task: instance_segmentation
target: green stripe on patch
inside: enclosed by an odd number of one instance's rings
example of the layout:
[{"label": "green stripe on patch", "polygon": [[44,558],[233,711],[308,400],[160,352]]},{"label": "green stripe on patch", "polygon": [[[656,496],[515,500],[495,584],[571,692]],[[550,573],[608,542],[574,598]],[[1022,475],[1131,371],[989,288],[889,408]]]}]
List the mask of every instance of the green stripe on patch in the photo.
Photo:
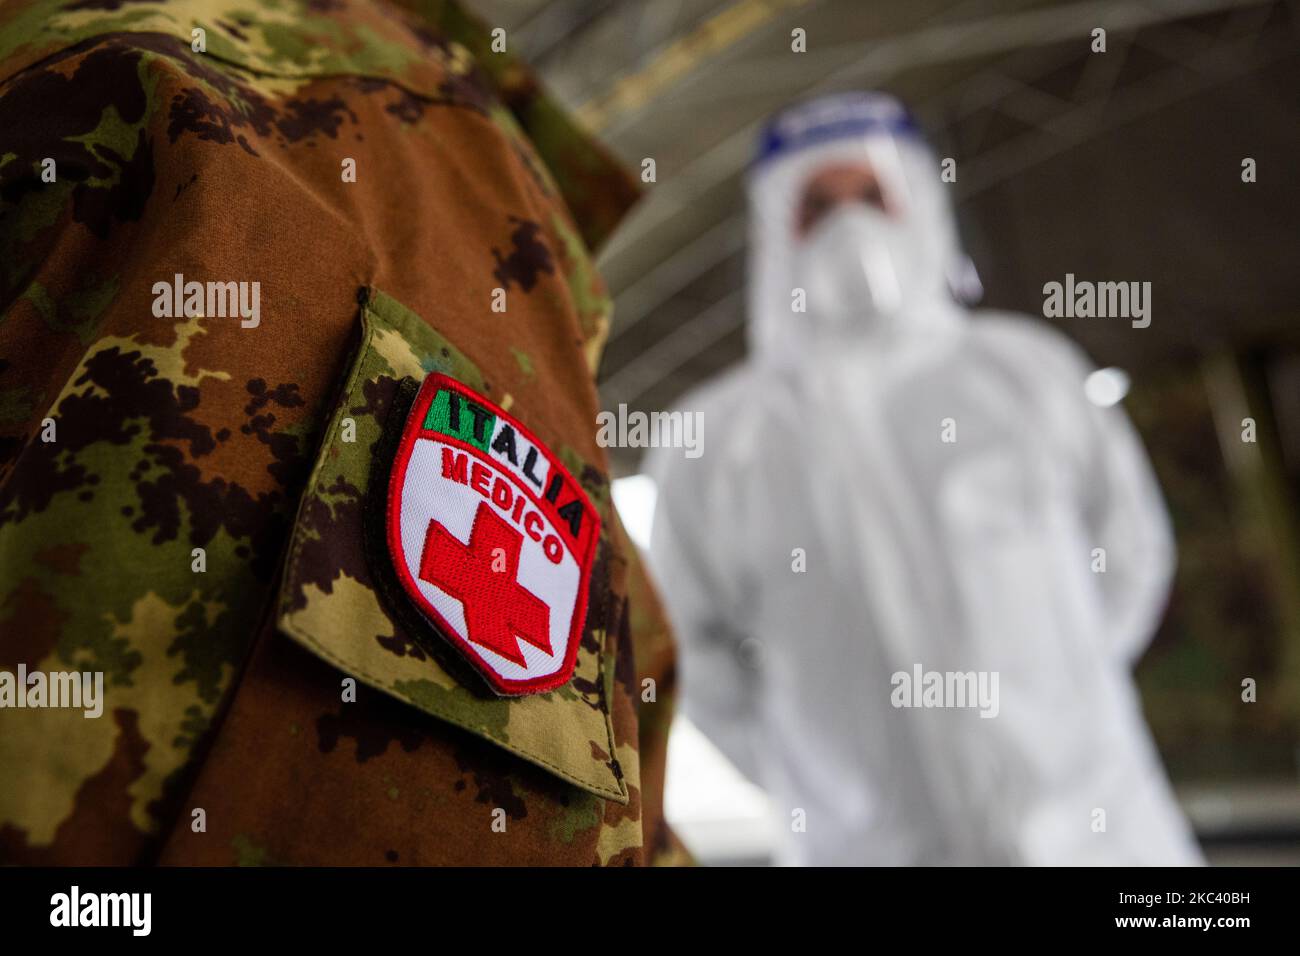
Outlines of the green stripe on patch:
[{"label": "green stripe on patch", "polygon": [[489,410],[448,389],[439,389],[430,405],[422,428],[460,439],[486,452],[493,434],[496,416]]}]

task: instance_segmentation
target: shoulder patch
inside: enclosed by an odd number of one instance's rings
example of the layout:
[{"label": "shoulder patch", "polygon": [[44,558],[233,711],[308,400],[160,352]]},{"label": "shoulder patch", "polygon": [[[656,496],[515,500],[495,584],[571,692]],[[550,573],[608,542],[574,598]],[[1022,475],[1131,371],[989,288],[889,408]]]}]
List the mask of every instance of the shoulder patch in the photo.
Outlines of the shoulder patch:
[{"label": "shoulder patch", "polygon": [[511,415],[461,383],[440,373],[426,377],[405,423],[390,478],[386,517],[388,550],[404,592],[436,630],[478,670],[497,694],[509,696],[537,693],[557,688],[571,679],[586,616],[589,576],[599,533],[599,516],[583,489],[552,452]]}]

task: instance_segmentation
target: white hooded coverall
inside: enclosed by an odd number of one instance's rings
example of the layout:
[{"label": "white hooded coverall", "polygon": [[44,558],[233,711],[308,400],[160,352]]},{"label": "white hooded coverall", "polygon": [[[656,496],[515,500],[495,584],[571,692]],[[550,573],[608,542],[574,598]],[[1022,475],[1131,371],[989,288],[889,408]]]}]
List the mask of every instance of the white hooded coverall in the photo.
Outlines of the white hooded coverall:
[{"label": "white hooded coverall", "polygon": [[[736,368],[682,400],[681,410],[704,413],[704,452],[696,459],[670,448],[654,449],[645,468],[659,486],[650,557],[680,641],[684,710],[743,772],[768,790],[776,807],[782,864],[1191,864],[1201,857],[1172,796],[1143,718],[1130,671],[1159,623],[1175,556],[1166,511],[1143,448],[1121,409],[1096,407],[1084,395],[1089,360],[1069,340],[1041,321],[1007,314],[969,313],[949,293],[964,260],[935,160],[896,101],[875,94],[849,94],[794,107],[771,121],[751,175],[750,356]],[[901,222],[865,208],[833,213],[800,242],[794,224],[799,193],[813,171],[833,161],[869,164],[901,211]],[[997,675],[995,706],[896,706],[919,698],[899,682],[925,672]],[[795,289],[807,293],[807,312],[794,311]]]}]

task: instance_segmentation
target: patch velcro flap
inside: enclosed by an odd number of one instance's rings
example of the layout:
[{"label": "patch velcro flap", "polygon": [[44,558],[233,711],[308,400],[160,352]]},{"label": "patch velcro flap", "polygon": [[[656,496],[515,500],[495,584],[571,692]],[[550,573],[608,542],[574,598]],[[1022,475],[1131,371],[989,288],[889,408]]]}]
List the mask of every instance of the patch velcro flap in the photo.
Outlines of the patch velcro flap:
[{"label": "patch velcro flap", "polygon": [[362,340],[295,520],[277,617],[282,632],[358,681],[477,735],[595,795],[627,804],[629,793],[615,755],[607,694],[613,663],[604,656],[607,603],[607,488],[592,486],[600,479],[567,451],[561,456],[548,449],[519,420],[486,398],[479,370],[444,338],[395,300],[373,292],[362,310]]}]

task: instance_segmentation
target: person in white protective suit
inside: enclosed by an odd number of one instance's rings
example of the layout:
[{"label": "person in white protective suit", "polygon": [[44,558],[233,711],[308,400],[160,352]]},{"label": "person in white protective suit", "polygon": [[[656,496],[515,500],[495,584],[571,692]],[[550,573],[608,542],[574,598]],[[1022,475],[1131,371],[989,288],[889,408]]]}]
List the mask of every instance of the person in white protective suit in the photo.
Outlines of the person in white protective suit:
[{"label": "person in white protective suit", "polygon": [[782,835],[777,862],[792,864],[1194,864],[1202,861],[1149,737],[1130,672],[1162,616],[1175,558],[1167,513],[1143,448],[1122,409],[1093,405],[1084,393],[1091,366],[1081,350],[1041,320],[964,309],[952,294],[974,274],[961,252],[939,168],[901,104],[879,94],[848,94],[813,101],[778,114],[764,133],[748,184],[752,217],[748,360],[680,402],[682,410],[703,413],[707,439],[698,459],[664,447],[652,452],[645,468],[660,487],[649,555],[681,644],[684,710],[738,767],[772,795]]}]

